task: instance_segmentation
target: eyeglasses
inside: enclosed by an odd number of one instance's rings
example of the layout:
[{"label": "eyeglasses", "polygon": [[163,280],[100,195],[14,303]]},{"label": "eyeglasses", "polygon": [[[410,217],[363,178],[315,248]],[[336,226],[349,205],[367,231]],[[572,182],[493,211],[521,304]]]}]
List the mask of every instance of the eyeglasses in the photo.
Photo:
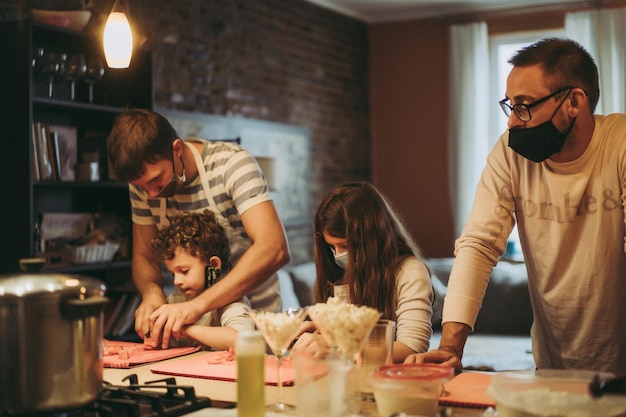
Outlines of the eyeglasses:
[{"label": "eyeglasses", "polygon": [[498,102],[500,106],[507,117],[510,117],[512,112],[516,113],[515,114],[521,121],[526,122],[530,121],[532,117],[531,114],[530,109],[565,91],[571,90],[575,87],[569,86],[558,90],[555,92],[536,101],[529,104],[515,104],[512,106],[506,103],[510,99],[506,98]]}]

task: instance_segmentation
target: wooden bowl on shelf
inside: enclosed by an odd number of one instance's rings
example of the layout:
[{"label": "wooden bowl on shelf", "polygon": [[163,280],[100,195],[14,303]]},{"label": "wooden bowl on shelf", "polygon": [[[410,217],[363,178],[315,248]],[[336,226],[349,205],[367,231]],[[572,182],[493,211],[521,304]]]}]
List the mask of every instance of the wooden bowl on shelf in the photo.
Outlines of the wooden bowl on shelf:
[{"label": "wooden bowl on shelf", "polygon": [[49,25],[68,29],[76,31],[82,31],[90,20],[91,12],[87,10],[65,11],[48,10],[32,9],[31,12],[33,19],[37,22]]}]

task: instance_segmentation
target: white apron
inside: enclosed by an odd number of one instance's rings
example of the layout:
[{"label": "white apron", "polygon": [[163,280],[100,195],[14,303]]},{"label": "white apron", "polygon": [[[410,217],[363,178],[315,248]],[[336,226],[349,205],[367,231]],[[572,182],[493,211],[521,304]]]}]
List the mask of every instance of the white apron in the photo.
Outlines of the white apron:
[{"label": "white apron", "polygon": [[[229,240],[230,250],[230,256],[229,261],[234,266],[238,261],[246,250],[251,246],[251,242],[239,234],[222,214],[211,196],[208,177],[201,155],[195,147],[188,143],[184,142],[192,152],[194,160],[210,210],[215,214],[216,219],[223,228]],[[281,307],[281,301],[279,291],[279,284],[277,275],[273,274],[271,277],[254,290],[247,295],[252,308],[267,311],[280,311]],[[160,205],[161,213],[161,219],[166,219],[167,200],[163,198]]]}]

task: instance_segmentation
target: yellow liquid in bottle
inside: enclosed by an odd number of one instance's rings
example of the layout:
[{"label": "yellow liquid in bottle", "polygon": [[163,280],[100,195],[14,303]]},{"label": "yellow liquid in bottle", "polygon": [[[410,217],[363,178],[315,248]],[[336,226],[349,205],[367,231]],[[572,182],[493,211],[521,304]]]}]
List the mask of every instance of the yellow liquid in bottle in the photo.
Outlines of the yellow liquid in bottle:
[{"label": "yellow liquid in bottle", "polygon": [[238,367],[237,386],[237,401],[238,417],[265,417],[265,388],[264,365],[264,355],[253,354],[255,355],[238,355],[237,360]]}]

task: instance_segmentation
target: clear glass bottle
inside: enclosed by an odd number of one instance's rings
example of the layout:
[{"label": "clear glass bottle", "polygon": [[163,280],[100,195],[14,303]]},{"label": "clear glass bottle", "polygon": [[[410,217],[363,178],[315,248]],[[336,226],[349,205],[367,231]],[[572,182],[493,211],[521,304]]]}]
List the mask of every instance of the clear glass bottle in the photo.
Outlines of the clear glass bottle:
[{"label": "clear glass bottle", "polygon": [[265,354],[266,348],[264,340],[261,333],[255,330],[246,330],[239,333],[235,348],[237,359],[237,403],[238,417],[264,417],[266,408],[265,401]]}]

